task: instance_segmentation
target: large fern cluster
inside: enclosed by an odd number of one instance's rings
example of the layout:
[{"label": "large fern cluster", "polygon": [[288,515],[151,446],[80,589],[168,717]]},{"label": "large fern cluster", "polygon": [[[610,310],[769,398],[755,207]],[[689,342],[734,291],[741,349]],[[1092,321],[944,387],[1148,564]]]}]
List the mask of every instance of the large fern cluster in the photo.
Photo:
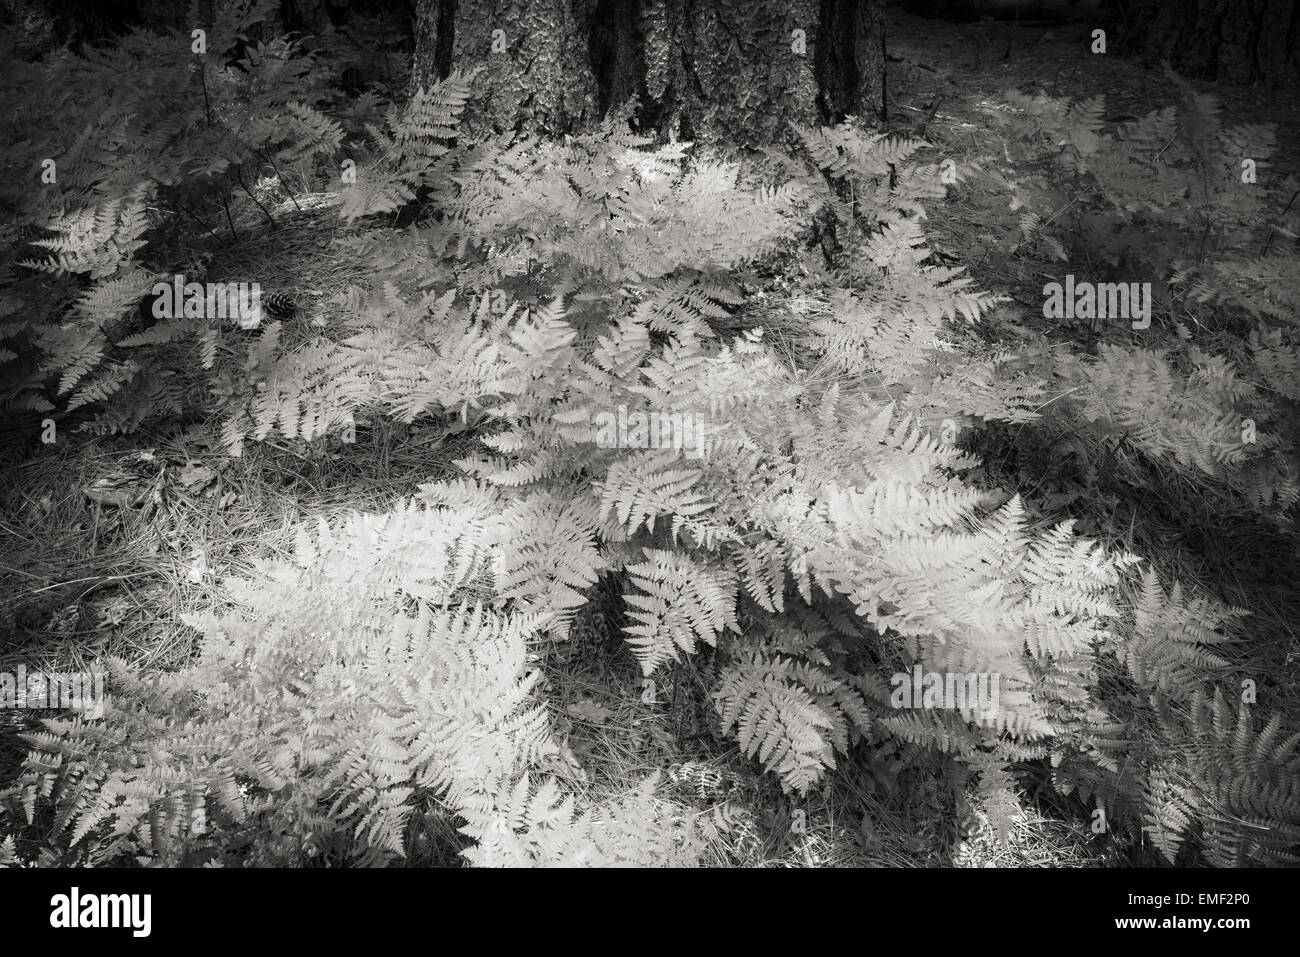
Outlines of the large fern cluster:
[{"label": "large fern cluster", "polygon": [[545,710],[531,692],[540,674],[527,666],[527,648],[542,618],[513,600],[511,564],[493,562],[483,532],[498,524],[503,535],[534,527],[521,515],[502,517],[489,489],[428,487],[425,498],[394,512],[299,529],[293,560],[263,563],[255,577],[229,583],[236,607],[189,620],[203,637],[198,661],[179,673],[140,677],[119,662],[113,673],[114,703],[104,721],[50,720],[46,731],[33,735],[27,773],[10,795],[14,810],[44,830],[47,859],[109,864],[141,859],[164,864],[377,864],[416,854],[427,860],[466,842],[468,859],[477,864],[661,864],[687,861],[697,852],[688,820],[670,818],[669,807],[654,797],[654,780],[610,807],[587,807],[569,786],[535,768],[557,749]]},{"label": "large fern cluster", "polygon": [[[598,130],[557,143],[529,138],[462,143],[455,136],[469,81],[455,75],[370,131],[374,150],[342,197],[345,220],[399,212],[413,217],[403,232],[366,229],[347,241],[373,270],[375,285],[338,296],[330,330],[296,342],[273,324],[246,342],[246,361],[214,366],[229,450],[276,433],[312,442],[383,415],[471,432],[458,481],[432,485],[386,516],[354,516],[299,536],[297,557],[230,586],[235,609],[194,619],[204,650],[195,666],[165,678],[118,677],[119,704],[102,726],[56,721],[39,737],[14,801],[55,847],[104,859],[379,862],[414,854],[451,821],[464,831],[474,863],[685,862],[696,852],[691,828],[655,798],[652,780],[614,808],[588,808],[544,767],[555,744],[526,665],[528,643],[562,640],[600,575],[622,586],[626,643],[645,677],[710,648],[719,725],[796,796],[808,794],[864,738],[884,735],[941,750],[980,775],[991,805],[1014,806],[1012,764],[1050,760],[1060,786],[1160,825],[1166,848],[1190,838],[1218,863],[1283,857],[1296,817],[1291,745],[1274,721],[1256,736],[1247,713],[1213,697],[1221,634],[1192,624],[1201,600],[1148,583],[1135,599],[1125,584],[1136,560],[1032,517],[1020,497],[977,485],[957,435],[973,421],[1035,421],[1057,384],[1071,391],[1069,412],[1098,430],[1116,429],[1145,453],[1233,482],[1283,445],[1260,389],[1207,349],[1105,347],[1093,363],[1042,350],[1028,357],[958,352],[955,341],[1000,300],[934,257],[923,232],[924,207],[945,193],[938,165],[916,162],[925,144],[868,134],[854,124],[798,132],[802,154],[778,159],[779,181],[757,183],[737,165],[631,135],[617,113]],[[985,708],[896,708],[889,679],[916,667],[938,674],[998,675],[999,695]],[[764,280],[759,265],[820,234],[825,262],[802,261],[807,281],[772,328],[749,328],[741,311]],[[1072,176],[1095,176],[1095,108],[1066,111]],[[1260,372],[1280,383],[1296,360],[1287,336],[1261,328],[1248,344]],[[131,209],[78,224],[112,236]],[[1186,744],[1208,727],[1218,743],[1201,753]],[[1254,447],[1237,443],[1244,418],[1255,419]]]},{"label": "large fern cluster", "polygon": [[[682,283],[672,260],[647,270],[621,258],[641,245],[634,225],[652,213],[605,205],[597,211],[612,232],[599,259],[575,251],[573,232],[519,234],[520,201],[493,188],[485,200],[457,190],[450,223],[427,226],[435,250],[442,231],[494,228],[484,267],[519,268],[511,243],[524,243],[585,299],[602,287],[613,321],[593,339],[580,337],[562,300],[520,314],[487,312],[487,293],[471,314],[429,294],[417,308],[387,301],[386,334],[405,329],[387,361],[366,360],[352,375],[327,367],[318,378],[330,396],[355,381],[368,400],[400,406],[405,417],[473,410],[487,429],[485,452],[460,463],[468,472],[504,489],[563,488],[585,523],[581,538],[562,537],[549,562],[536,563],[516,587],[537,591],[546,568],[575,568],[574,546],[603,546],[602,566],[626,575],[630,644],[646,675],[738,629],[738,602],[776,613],[792,598],[841,618],[855,611],[893,648],[934,668],[999,671],[1007,678],[1002,711],[988,717],[990,728],[1032,741],[1052,728],[1032,692],[1047,685],[1062,659],[1084,654],[1111,608],[1104,593],[1116,576],[1113,565],[1060,529],[1045,538],[1028,533],[1015,502],[988,524],[978,514],[989,497],[956,481],[952,471],[974,463],[859,387],[817,387],[804,382],[753,335],[708,346],[704,307],[689,326],[676,320],[682,302],[657,293]],[[848,745],[848,716],[864,723],[863,673],[782,671],[770,657],[743,655],[723,677],[722,715],[792,790],[805,791]],[[890,296],[934,325],[946,315],[977,317],[989,298],[966,292],[953,271],[932,274],[904,201],[889,204],[893,221],[868,247],[895,286]],[[629,144],[617,155],[604,137],[585,140],[586,156],[547,166],[570,205],[584,202],[567,183],[588,175],[592,154],[652,210],[669,203],[661,221],[700,199],[696,194],[645,194],[643,169],[669,184],[693,180],[673,173],[661,148],[639,159]],[[670,447],[639,451],[601,446],[599,414],[615,410],[699,410],[706,454],[695,460]],[[890,715],[900,734],[929,742],[947,736],[973,752],[981,738]],[[987,417],[1017,418],[1023,411],[992,400],[965,406]],[[918,343],[917,358],[938,378],[934,341]],[[320,365],[320,355],[305,351],[278,364],[283,369]],[[442,329],[440,351],[421,346],[420,324]],[[554,633],[562,635],[571,606],[551,604]],[[751,257],[736,250],[710,267],[741,266]],[[788,195],[815,197],[811,171]],[[328,354],[361,358],[356,337]],[[840,132],[869,158],[874,144]],[[588,573],[599,566],[594,552],[575,565]],[[273,379],[262,397],[281,394]]]}]

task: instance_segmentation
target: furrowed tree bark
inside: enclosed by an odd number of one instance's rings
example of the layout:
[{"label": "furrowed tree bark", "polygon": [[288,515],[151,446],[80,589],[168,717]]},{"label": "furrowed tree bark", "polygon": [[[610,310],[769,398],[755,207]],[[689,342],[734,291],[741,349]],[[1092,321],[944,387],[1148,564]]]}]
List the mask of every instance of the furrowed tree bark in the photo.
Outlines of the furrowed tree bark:
[{"label": "furrowed tree bark", "polygon": [[1120,33],[1126,47],[1135,49],[1152,61],[1169,60],[1177,71],[1190,76],[1247,84],[1263,84],[1275,87],[1292,86],[1300,81],[1300,5],[1293,0],[1130,0],[1125,4]]},{"label": "furrowed tree bark", "polygon": [[855,114],[871,120],[879,117],[883,84],[883,18],[880,0],[417,0],[412,88],[429,85],[453,70],[481,66],[474,107],[481,122],[496,131],[512,130],[565,133],[585,128],[635,96],[639,106],[636,118],[642,129],[690,140],[717,140],[744,147],[770,143],[784,135],[790,121],[809,124]]}]

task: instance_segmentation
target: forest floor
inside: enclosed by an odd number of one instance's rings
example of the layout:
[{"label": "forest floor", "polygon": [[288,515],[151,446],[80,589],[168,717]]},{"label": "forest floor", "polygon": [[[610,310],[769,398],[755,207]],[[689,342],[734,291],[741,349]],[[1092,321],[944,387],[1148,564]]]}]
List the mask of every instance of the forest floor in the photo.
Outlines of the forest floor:
[{"label": "forest floor", "polygon": [[[382,510],[426,482],[452,476],[460,448],[423,429],[378,423],[356,442],[310,449],[283,442],[250,443],[239,459],[223,454],[215,422],[191,422],[167,431],[100,439],[72,437],[0,476],[0,633],[11,635],[2,656],[55,670],[78,670],[108,654],[151,668],[179,667],[194,654],[194,634],[182,617],[222,602],[221,578],[251,572],[255,558],[288,555],[295,522],[357,510]],[[799,827],[778,787],[711,731],[696,662],[673,671],[665,693],[670,704],[650,711],[641,702],[639,671],[618,633],[616,601],[592,601],[568,644],[545,654],[546,692],[560,737],[568,736],[565,773],[595,795],[619,793],[651,771],[665,771],[677,796],[728,817],[730,840],[714,849],[713,864],[738,866],[1102,866],[1144,859],[1140,849],[1095,841],[1081,808],[1025,799],[1024,812],[1005,839],[943,778],[912,767],[904,779],[846,769],[800,806],[807,826]],[[890,11],[890,127],[926,138],[956,157],[999,155],[997,111],[1005,110],[1005,90],[1106,98],[1106,115],[1139,114],[1172,101],[1173,90],[1159,71],[1087,51],[1078,25],[948,24]],[[1207,514],[1203,528],[1191,528],[1155,500],[1161,485],[1131,487],[1080,517],[1080,531],[1166,562],[1172,578],[1239,582],[1241,595],[1276,595],[1274,604],[1251,607],[1259,632],[1277,644],[1280,663],[1293,672],[1298,646],[1290,623],[1300,621],[1296,595],[1277,580],[1276,566],[1294,552],[1293,540],[1260,539],[1258,529],[1228,529]],[[337,218],[292,216],[277,229],[216,250],[208,274],[254,277],[268,290],[293,289],[300,311],[284,332],[307,337],[332,296],[365,277],[333,247]],[[989,226],[989,207],[976,188],[932,209],[926,229],[933,248],[969,268],[980,288],[1009,294],[1015,303],[998,320],[1027,338],[1083,334],[1049,327],[1035,314],[1045,274]],[[1220,96],[1234,121],[1275,122],[1285,161],[1300,155],[1300,96],[1199,84]],[[0,746],[0,779],[10,778],[22,754],[7,735]],[[1013,465],[989,465],[989,482],[1019,486]]]}]

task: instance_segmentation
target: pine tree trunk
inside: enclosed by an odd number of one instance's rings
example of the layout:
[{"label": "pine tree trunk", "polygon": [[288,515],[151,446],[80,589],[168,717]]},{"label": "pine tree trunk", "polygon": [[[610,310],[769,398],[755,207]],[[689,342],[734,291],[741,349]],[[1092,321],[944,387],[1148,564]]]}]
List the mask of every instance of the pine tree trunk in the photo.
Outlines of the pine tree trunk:
[{"label": "pine tree trunk", "polygon": [[6,0],[0,8],[0,19],[7,31],[13,25],[34,17],[48,21],[54,40],[59,43],[71,42],[75,45],[97,43],[123,31],[141,21],[136,0]]},{"label": "pine tree trunk", "polygon": [[1121,36],[1153,61],[1169,60],[1176,70],[1187,75],[1240,83],[1261,83],[1276,87],[1291,86],[1300,81],[1300,5],[1293,0],[1131,0],[1125,6],[1125,16],[1121,23]]},{"label": "pine tree trunk", "polygon": [[641,128],[693,140],[719,140],[748,147],[781,138],[790,121],[808,124],[852,114],[875,120],[882,103],[884,54],[881,0],[417,0],[412,87],[425,86],[455,69],[480,66],[475,107],[481,120],[494,131],[521,130],[562,133],[584,128],[635,97]]}]

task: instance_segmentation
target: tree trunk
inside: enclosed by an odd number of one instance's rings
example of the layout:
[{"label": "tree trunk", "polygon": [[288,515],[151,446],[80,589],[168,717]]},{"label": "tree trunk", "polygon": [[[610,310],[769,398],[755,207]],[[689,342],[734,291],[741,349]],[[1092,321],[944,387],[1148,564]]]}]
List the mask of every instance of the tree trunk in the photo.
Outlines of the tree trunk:
[{"label": "tree trunk", "polygon": [[1169,60],[1178,73],[1238,83],[1260,83],[1275,87],[1291,86],[1300,81],[1300,6],[1293,0],[1131,0],[1125,6],[1125,15],[1121,22],[1121,36],[1128,46],[1141,52],[1154,61]]},{"label": "tree trunk", "polygon": [[30,30],[42,20],[41,26],[49,33],[52,44],[71,43],[78,47],[82,44],[94,44],[124,31],[139,21],[139,14],[135,0],[31,0],[0,0],[0,21],[6,29]]},{"label": "tree trunk", "polygon": [[495,131],[516,130],[562,133],[582,129],[635,96],[640,128],[693,140],[719,140],[744,147],[773,142],[783,135],[790,121],[809,124],[855,114],[874,120],[880,113],[883,87],[883,18],[880,0],[417,0],[412,87],[426,86],[453,70],[480,66],[475,117]]}]

